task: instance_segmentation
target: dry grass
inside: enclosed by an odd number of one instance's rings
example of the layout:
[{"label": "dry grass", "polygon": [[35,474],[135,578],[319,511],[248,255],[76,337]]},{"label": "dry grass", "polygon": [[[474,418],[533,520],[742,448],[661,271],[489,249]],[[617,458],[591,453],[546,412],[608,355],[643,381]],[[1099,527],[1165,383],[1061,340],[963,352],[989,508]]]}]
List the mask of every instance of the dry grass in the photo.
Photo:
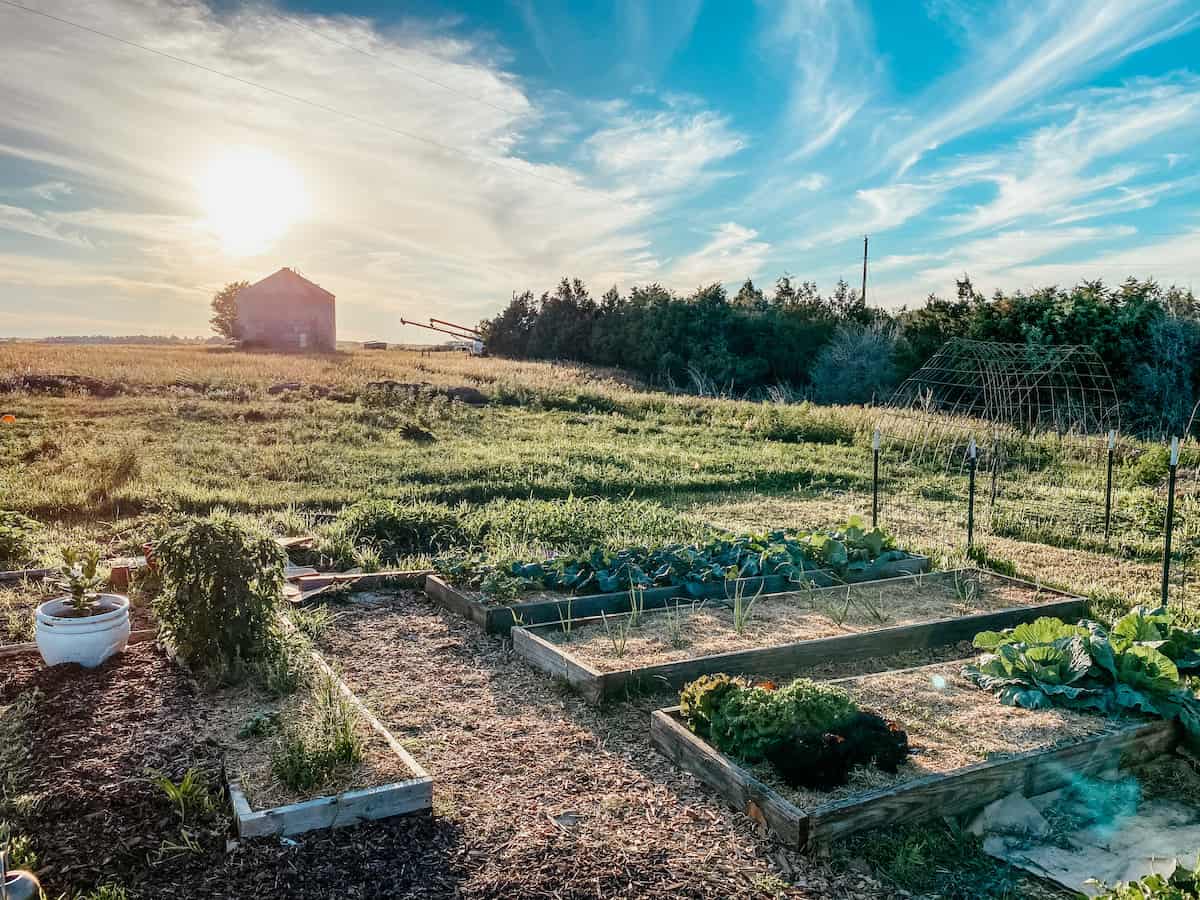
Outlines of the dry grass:
[{"label": "dry grass", "polygon": [[[938,573],[890,580],[868,586],[847,586],[762,596],[750,608],[748,621],[740,634],[735,627],[733,605],[728,601],[680,602],[674,608],[645,612],[636,626],[628,626],[628,616],[609,617],[610,621],[573,625],[570,631],[548,627],[539,630],[539,635],[567,650],[571,655],[604,672],[662,664],[716,654],[770,646],[1041,603],[1062,598],[976,570],[964,570],[960,573]],[[617,628],[626,638],[623,655],[617,656],[611,636]]]}]

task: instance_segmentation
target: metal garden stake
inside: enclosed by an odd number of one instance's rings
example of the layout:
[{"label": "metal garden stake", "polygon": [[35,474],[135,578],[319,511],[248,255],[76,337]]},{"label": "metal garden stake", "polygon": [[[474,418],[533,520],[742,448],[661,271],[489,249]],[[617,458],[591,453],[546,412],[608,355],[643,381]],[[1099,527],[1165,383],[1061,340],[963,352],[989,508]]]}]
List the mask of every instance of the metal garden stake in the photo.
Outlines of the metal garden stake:
[{"label": "metal garden stake", "polygon": [[872,527],[876,528],[878,524],[879,486],[879,467],[881,440],[881,434],[880,430],[877,426],[874,430],[872,440],[873,462],[873,490],[872,513]]},{"label": "metal garden stake", "polygon": [[1105,498],[1104,529],[1104,541],[1107,546],[1110,536],[1112,496],[1112,484],[1116,430],[1110,430],[1108,435],[1107,456],[1107,468]]},{"label": "metal garden stake", "polygon": [[1164,607],[1168,602],[1169,573],[1170,567],[1177,469],[1179,456],[1179,437],[1173,437],[1170,451],[1167,508],[1166,513],[1161,594],[1161,600]]},{"label": "metal garden stake", "polygon": [[974,436],[969,439],[968,452],[969,480],[967,522],[967,551],[969,555],[973,548],[974,516],[975,494],[977,459],[977,446]]}]

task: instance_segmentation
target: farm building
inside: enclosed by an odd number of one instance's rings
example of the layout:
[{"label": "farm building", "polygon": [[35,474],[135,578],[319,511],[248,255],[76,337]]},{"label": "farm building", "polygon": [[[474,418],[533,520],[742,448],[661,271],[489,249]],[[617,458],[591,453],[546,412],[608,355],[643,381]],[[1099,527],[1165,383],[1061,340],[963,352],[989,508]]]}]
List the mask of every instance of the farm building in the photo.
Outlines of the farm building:
[{"label": "farm building", "polygon": [[237,296],[237,322],[238,336],[244,345],[286,350],[301,350],[334,351],[336,342],[335,295],[285,266],[273,274],[241,290]]}]

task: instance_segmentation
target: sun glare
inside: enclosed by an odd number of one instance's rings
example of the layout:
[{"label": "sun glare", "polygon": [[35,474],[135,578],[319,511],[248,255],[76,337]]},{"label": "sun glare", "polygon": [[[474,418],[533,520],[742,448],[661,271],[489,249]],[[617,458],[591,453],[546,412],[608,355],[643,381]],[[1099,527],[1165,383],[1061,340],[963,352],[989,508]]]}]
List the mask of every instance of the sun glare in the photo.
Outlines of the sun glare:
[{"label": "sun glare", "polygon": [[308,199],[302,179],[294,167],[283,158],[260,149],[244,148],[226,152],[211,161],[199,182],[202,203],[206,216],[206,225],[220,239],[227,253],[239,256],[252,255],[266,251],[308,212]]}]

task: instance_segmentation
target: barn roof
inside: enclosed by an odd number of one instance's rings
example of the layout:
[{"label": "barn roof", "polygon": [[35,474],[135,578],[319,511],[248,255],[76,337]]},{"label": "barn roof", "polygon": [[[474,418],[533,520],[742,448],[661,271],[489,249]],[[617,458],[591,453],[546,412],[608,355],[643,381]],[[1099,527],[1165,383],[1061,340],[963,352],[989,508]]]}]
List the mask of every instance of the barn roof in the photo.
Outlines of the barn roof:
[{"label": "barn roof", "polygon": [[334,294],[287,267],[283,267],[274,273],[249,286],[245,291],[251,291],[261,285],[279,283],[287,283],[289,287],[302,290],[310,294],[322,295],[330,300],[334,300]]}]

